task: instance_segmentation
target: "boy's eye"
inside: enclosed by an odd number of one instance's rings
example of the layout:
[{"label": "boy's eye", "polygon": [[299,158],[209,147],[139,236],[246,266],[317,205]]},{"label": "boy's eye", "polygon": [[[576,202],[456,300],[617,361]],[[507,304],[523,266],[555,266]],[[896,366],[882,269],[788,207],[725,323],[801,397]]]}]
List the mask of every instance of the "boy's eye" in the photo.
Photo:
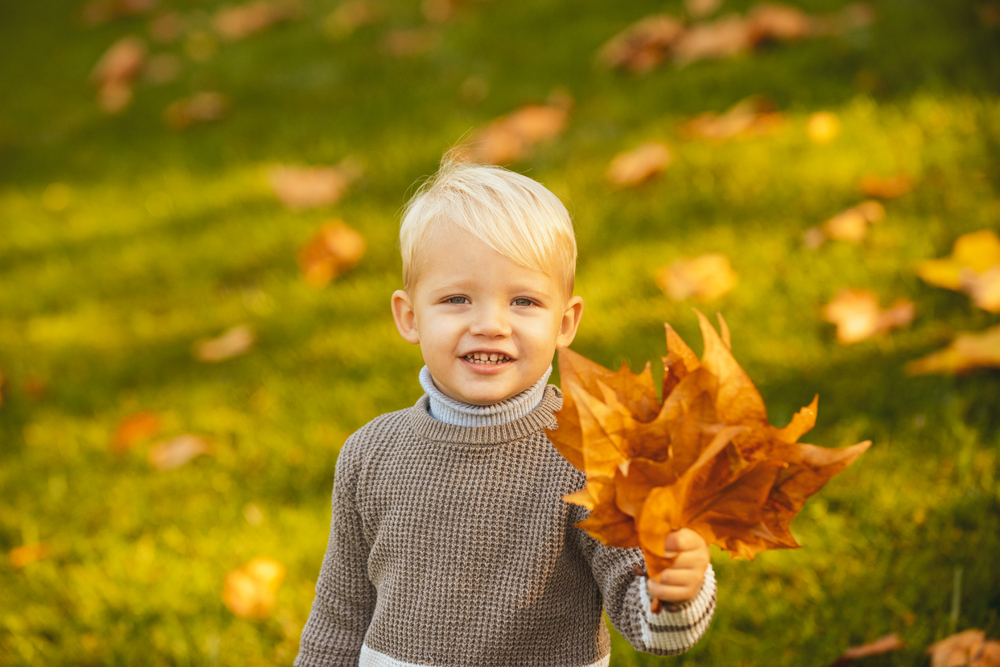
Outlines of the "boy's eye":
[{"label": "boy's eye", "polygon": [[454,296],[447,299],[447,303],[460,304],[467,303],[469,302],[467,298],[463,296]]},{"label": "boy's eye", "polygon": [[529,306],[534,305],[530,298],[518,298],[513,301],[514,306]]}]

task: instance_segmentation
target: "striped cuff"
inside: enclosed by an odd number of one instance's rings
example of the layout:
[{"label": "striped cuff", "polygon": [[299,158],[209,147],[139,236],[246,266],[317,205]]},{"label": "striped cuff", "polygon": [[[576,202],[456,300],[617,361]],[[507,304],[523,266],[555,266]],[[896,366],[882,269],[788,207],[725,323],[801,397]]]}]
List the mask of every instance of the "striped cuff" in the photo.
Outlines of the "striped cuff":
[{"label": "striped cuff", "polygon": [[648,651],[663,655],[677,655],[690,649],[703,635],[707,629],[715,609],[717,587],[712,567],[709,563],[702,584],[697,596],[681,604],[676,611],[668,611],[665,607],[658,615],[650,612],[651,598],[648,592],[646,576],[639,578],[640,596],[642,607],[642,641]]}]

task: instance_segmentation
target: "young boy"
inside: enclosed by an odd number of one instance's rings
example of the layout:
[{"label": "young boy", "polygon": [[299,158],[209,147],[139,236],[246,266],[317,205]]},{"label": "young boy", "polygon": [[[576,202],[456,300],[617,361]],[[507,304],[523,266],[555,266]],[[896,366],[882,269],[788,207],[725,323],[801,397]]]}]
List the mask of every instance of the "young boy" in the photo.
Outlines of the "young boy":
[{"label": "young boy", "polygon": [[[569,214],[556,196],[530,178],[496,167],[446,163],[434,179],[412,198],[404,214],[400,234],[405,289],[392,294],[392,312],[401,337],[419,346],[425,363],[418,379],[427,393],[411,408],[383,415],[351,435],[340,452],[335,473],[332,526],[312,608],[295,664],[379,667],[608,666],[610,658],[609,634],[601,610],[636,649],[660,655],[678,654],[690,648],[706,630],[715,607],[715,584],[705,540],[686,528],[668,535],[665,547],[678,558],[656,583],[632,572],[643,560],[638,549],[607,548],[573,525],[586,517],[586,510],[561,499],[584,485],[585,478],[554,449],[542,429],[555,426],[561,391],[547,383],[555,350],[572,343],[584,309],[581,297],[572,295],[577,248]],[[653,596],[669,604],[660,614],[649,612]]]}]

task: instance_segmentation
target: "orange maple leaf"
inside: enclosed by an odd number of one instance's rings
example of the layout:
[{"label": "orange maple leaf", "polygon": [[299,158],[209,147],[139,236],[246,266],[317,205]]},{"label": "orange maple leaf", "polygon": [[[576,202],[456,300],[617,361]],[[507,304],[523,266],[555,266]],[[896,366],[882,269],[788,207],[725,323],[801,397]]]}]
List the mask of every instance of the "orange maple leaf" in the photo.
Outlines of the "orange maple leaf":
[{"label": "orange maple leaf", "polygon": [[558,353],[565,403],[556,415],[559,427],[546,432],[556,448],[569,462],[586,473],[586,487],[563,499],[590,509],[589,517],[577,525],[608,546],[641,547],[650,577],[656,577],[673,562],[665,554],[664,539],[671,532],[687,526],[734,556],[752,558],[762,550],[799,547],[788,525],[810,496],[870,447],[870,440],[837,451],[797,442],[815,423],[818,397],[781,429],[770,425],[761,395],[732,355],[729,329],[720,314],[721,336],[701,313],[697,313],[706,349],[700,360],[670,326],[666,326],[668,356],[664,358],[663,401],[658,400],[649,363],[640,374],[632,374],[625,364],[615,373],[565,348]]}]

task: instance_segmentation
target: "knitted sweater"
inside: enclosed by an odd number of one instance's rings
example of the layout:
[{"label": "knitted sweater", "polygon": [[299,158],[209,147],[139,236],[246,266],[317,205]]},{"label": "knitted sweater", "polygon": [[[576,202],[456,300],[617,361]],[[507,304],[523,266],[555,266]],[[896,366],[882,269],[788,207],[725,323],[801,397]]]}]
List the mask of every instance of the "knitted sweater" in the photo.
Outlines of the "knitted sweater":
[{"label": "knitted sweater", "polygon": [[587,516],[586,509],[564,502],[561,497],[583,487],[586,478],[553,448],[542,428],[555,426],[554,412],[562,406],[561,392],[550,384],[539,406],[526,416],[504,424],[480,427],[455,426],[431,418],[426,394],[414,407],[380,416],[351,435],[340,452],[335,473],[331,532],[309,619],[303,631],[296,666],[473,667],[587,667],[608,665],[610,644],[602,607],[618,631],[637,649],[659,655],[674,655],[689,649],[706,630],[715,606],[715,580],[710,566],[698,595],[675,610],[651,615],[645,579],[632,571],[643,559],[638,549],[607,548],[573,525]]}]

